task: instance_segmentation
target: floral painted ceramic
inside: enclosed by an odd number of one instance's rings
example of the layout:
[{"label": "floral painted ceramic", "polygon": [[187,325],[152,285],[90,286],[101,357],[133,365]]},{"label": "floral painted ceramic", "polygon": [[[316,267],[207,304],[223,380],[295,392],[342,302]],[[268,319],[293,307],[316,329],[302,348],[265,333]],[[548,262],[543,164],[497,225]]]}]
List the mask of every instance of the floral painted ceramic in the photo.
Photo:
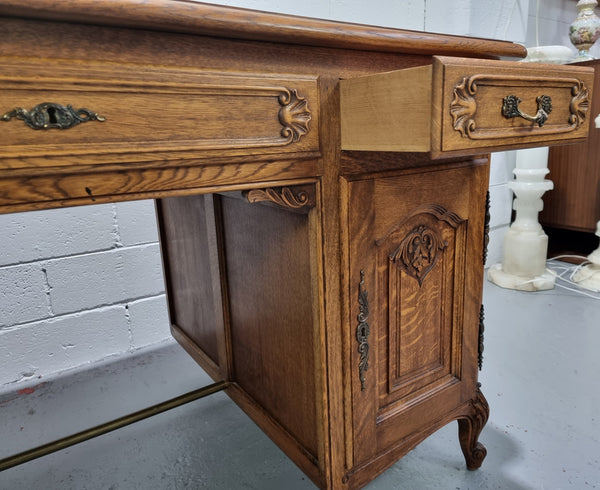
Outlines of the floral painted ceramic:
[{"label": "floral painted ceramic", "polygon": [[578,16],[570,26],[569,36],[572,43],[577,49],[579,53],[577,61],[588,59],[593,59],[588,52],[591,47],[600,37],[600,20],[594,12],[594,8],[598,5],[596,0],[580,0],[577,4]]}]

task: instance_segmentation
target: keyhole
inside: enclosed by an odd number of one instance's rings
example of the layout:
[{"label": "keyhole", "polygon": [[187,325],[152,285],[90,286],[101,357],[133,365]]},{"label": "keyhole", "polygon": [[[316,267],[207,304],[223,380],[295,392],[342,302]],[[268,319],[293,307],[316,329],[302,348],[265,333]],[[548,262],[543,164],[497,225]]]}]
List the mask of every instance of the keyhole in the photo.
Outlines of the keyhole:
[{"label": "keyhole", "polygon": [[47,111],[49,118],[49,123],[52,124],[56,124],[57,122],[56,112],[56,108],[52,107],[48,107]]}]

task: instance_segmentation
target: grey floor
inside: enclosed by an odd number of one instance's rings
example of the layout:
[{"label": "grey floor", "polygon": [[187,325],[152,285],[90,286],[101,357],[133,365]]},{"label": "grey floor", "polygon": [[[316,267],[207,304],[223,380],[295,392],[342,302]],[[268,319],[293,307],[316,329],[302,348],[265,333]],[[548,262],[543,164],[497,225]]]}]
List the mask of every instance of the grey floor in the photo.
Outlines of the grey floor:
[{"label": "grey floor", "polygon": [[[480,438],[489,451],[480,471],[467,472],[458,444],[456,422],[437,432],[365,488],[374,489],[581,489],[600,488],[600,301],[559,289],[546,292],[527,293],[504,290],[486,282],[484,297],[486,308],[485,360],[480,379],[491,408],[491,417]],[[219,393],[112,433],[0,473],[0,490],[126,489],[244,489],[276,490],[312,489],[316,488],[285,456],[226,396]],[[170,345],[117,364],[108,363],[96,369],[0,395],[0,458],[197,388],[209,380],[178,346]]]}]

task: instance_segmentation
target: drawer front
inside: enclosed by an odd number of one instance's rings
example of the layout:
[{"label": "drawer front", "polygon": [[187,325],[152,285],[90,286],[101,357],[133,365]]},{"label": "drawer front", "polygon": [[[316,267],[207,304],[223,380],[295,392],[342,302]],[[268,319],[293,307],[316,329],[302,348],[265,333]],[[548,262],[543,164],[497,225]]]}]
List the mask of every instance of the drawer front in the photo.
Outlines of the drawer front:
[{"label": "drawer front", "polygon": [[477,150],[488,151],[583,140],[587,137],[590,118],[589,110],[593,85],[593,70],[570,66],[543,65],[512,62],[474,62],[468,59],[438,57],[434,59],[433,70],[432,108],[433,112],[432,151],[434,155]]},{"label": "drawer front", "polygon": [[429,152],[432,157],[475,155],[495,151],[578,141],[584,140],[587,136],[591,116],[589,112],[593,85],[593,69],[585,67],[562,66],[434,56],[432,65],[418,67],[341,81],[341,115],[342,149],[351,150],[417,152]]},{"label": "drawer front", "polygon": [[1,154],[0,169],[134,162],[159,162],[163,164],[179,160],[272,153],[290,155],[318,151],[318,100],[316,79],[307,78],[281,77],[273,78],[232,72],[216,73],[199,70],[133,65],[67,63],[55,60],[23,61],[5,59],[0,77]]}]

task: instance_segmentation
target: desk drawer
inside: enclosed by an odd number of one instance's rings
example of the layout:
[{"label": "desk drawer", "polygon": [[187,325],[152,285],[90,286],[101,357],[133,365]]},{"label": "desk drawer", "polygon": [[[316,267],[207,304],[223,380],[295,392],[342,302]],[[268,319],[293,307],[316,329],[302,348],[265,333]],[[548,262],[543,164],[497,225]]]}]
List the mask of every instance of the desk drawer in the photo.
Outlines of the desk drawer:
[{"label": "desk drawer", "polygon": [[593,69],[582,67],[532,64],[444,57],[434,57],[432,65],[341,81],[342,148],[348,150],[430,152],[433,157],[484,153],[494,151],[585,140],[587,136],[590,116],[588,112],[592,94]]},{"label": "desk drawer", "polygon": [[132,162],[159,162],[163,164],[180,160],[228,156],[241,157],[265,153],[292,154],[318,151],[318,100],[316,79],[296,77],[273,77],[231,72],[217,73],[191,69],[103,63],[77,63],[55,60],[24,60],[4,59],[0,76],[0,126],[0,167],[5,169]]}]

